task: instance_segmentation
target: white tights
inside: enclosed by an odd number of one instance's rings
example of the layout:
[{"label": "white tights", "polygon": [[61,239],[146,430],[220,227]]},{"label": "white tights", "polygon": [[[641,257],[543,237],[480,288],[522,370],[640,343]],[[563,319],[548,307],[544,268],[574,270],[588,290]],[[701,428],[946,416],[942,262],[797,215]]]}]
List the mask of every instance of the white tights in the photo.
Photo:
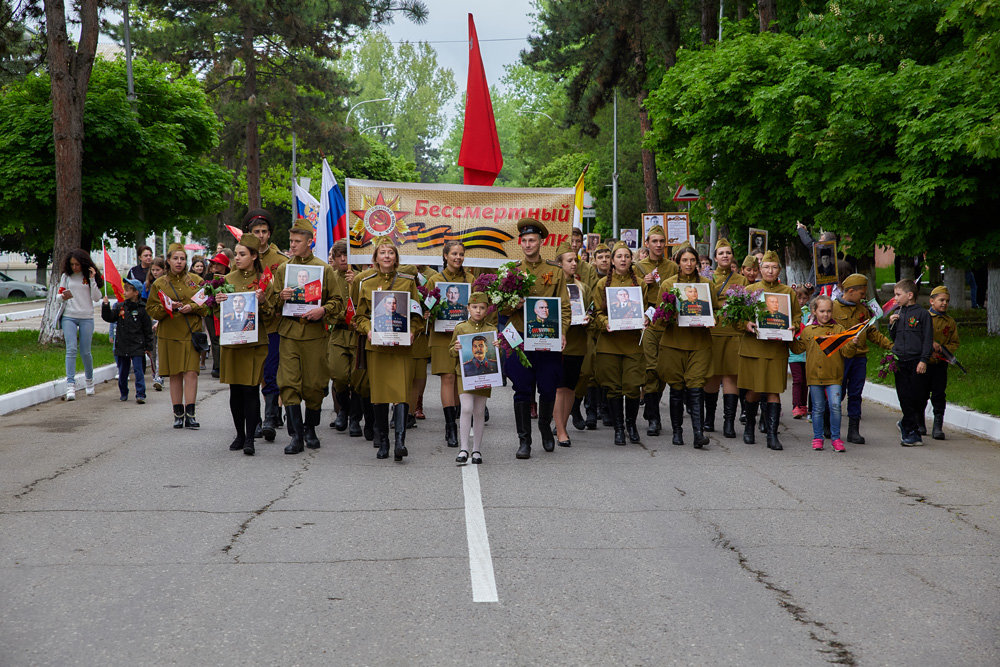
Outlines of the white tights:
[{"label": "white tights", "polygon": [[485,423],[485,412],[487,397],[462,392],[459,397],[461,406],[459,429],[461,449],[469,452],[468,441],[470,427],[472,427],[474,440],[472,452],[481,452],[481,446]]}]

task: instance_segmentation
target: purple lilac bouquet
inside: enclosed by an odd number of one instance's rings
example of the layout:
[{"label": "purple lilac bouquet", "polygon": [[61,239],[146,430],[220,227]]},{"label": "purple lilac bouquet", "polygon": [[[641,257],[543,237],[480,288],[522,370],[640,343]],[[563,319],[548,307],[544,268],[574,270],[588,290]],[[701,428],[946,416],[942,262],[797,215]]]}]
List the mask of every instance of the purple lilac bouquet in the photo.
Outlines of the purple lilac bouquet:
[{"label": "purple lilac bouquet", "polygon": [[[425,284],[417,287],[418,291],[422,298],[424,309],[428,311],[427,319],[432,320],[436,318],[442,308],[440,289],[436,287],[429,289]],[[429,297],[433,297],[435,301],[434,305],[428,310],[425,302]]]},{"label": "purple lilac bouquet", "polygon": [[501,310],[517,308],[521,300],[530,294],[531,287],[535,284],[536,276],[528,272],[517,270],[515,262],[509,262],[502,265],[495,274],[490,273],[482,274],[478,277],[473,284],[472,290],[486,292],[490,304]]},{"label": "purple lilac bouquet", "polygon": [[668,325],[676,319],[678,312],[678,305],[680,297],[678,288],[675,287],[670,290],[662,293],[661,298],[661,303],[654,309],[654,313],[652,319],[652,323],[657,323],[661,322]]},{"label": "purple lilac bouquet", "polygon": [[203,288],[207,297],[205,305],[209,307],[215,307],[217,303],[215,295],[221,293],[232,293],[236,291],[233,285],[227,282],[224,276],[219,276],[203,282]]},{"label": "purple lilac bouquet", "polygon": [[748,290],[740,285],[736,285],[725,291],[726,301],[724,305],[720,310],[718,314],[721,321],[726,325],[737,326],[742,322],[755,322],[760,314],[766,309],[761,300],[762,290]]},{"label": "purple lilac bouquet", "polygon": [[891,351],[885,354],[880,361],[880,365],[878,369],[877,376],[879,380],[883,380],[891,373],[896,373],[898,369],[898,357]]}]

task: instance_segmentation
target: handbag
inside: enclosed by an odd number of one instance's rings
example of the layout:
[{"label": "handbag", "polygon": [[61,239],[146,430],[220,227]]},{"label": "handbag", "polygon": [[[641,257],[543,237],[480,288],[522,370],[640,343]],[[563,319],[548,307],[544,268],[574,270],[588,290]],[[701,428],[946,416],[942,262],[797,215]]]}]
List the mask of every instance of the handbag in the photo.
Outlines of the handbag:
[{"label": "handbag", "polygon": [[[53,315],[54,329],[58,330],[62,330],[62,318],[65,308],[65,300],[61,297],[61,289],[57,294],[57,303]],[[63,288],[65,280],[65,275],[63,275],[60,280],[58,288]]]},{"label": "handbag", "polygon": [[[192,328],[189,320],[185,316],[184,320],[191,334],[191,342],[196,352],[201,353],[210,351],[210,346],[207,334],[203,331],[195,332]],[[179,302],[181,299],[177,291],[171,282],[170,286]]]}]

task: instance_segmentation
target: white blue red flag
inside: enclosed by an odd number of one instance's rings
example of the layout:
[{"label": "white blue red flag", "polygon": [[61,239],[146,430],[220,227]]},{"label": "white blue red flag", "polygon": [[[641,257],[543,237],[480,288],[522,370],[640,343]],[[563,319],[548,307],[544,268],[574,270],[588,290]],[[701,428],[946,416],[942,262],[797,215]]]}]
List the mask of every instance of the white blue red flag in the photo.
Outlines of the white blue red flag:
[{"label": "white blue red flag", "polygon": [[320,254],[316,250],[316,231],[317,223],[320,217],[320,204],[309,192],[293,181],[293,194],[295,205],[295,215],[296,219],[308,219],[314,228],[314,238],[313,243],[314,253],[318,255],[324,262],[327,258],[326,254]]},{"label": "white blue red flag", "polygon": [[330,249],[335,242],[347,238],[347,210],[346,201],[341,191],[334,175],[325,157],[322,163],[322,173],[320,203],[320,216],[317,228],[317,241],[314,252],[326,261]]}]

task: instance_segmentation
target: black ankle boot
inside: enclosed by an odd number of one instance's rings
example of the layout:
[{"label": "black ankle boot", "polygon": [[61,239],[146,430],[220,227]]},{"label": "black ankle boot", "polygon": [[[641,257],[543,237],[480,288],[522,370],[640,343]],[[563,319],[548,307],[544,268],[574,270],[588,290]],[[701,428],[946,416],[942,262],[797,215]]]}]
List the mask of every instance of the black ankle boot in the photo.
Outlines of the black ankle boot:
[{"label": "black ankle boot", "polygon": [[755,444],[755,440],[756,418],[760,402],[752,402],[748,400],[744,402],[745,418],[743,440],[745,444]]},{"label": "black ankle boot", "polygon": [[[634,444],[640,443],[640,438],[636,423],[639,410],[639,398],[624,398],[624,424],[629,441]],[[655,398],[656,394],[651,394],[646,397],[647,402]]]},{"label": "black ankle boot", "polygon": [[445,437],[446,445],[451,448],[458,447],[458,436],[457,415],[458,409],[454,406],[448,406],[443,408],[445,420]]},{"label": "black ankle boot", "polygon": [[519,447],[516,453],[516,459],[529,459],[531,451],[531,430],[530,403],[515,401],[513,405],[516,429],[519,441]]},{"label": "black ankle boot", "polygon": [[776,403],[768,402],[765,407],[767,415],[767,444],[768,448],[777,451],[783,450],[783,447],[778,438],[777,431],[780,421],[781,403]]},{"label": "black ankle boot", "polygon": [[174,417],[173,428],[178,429],[183,428],[184,424],[184,408],[183,404],[173,404],[173,413]]},{"label": "black ankle boot", "polygon": [[397,403],[394,408],[395,424],[394,430],[395,434],[394,453],[394,460],[398,462],[408,455],[405,443],[407,424],[408,404],[404,403]]},{"label": "black ankle boot", "polygon": [[860,418],[854,417],[849,417],[847,441],[856,444],[865,444],[865,439],[860,433],[859,429],[860,423]]},{"label": "black ankle boot", "polygon": [[311,409],[306,406],[303,427],[303,440],[306,447],[312,449],[319,449],[321,444],[315,431],[315,427],[320,424],[321,416],[321,411]]},{"label": "black ankle boot", "polygon": [[336,394],[336,398],[339,408],[335,420],[331,423],[331,427],[338,431],[342,432],[347,430],[350,407],[350,392],[345,390]]},{"label": "black ankle boot", "polygon": [[361,437],[363,433],[361,422],[363,418],[363,410],[361,396],[356,391],[351,391],[349,419],[348,422],[348,435],[351,437]]},{"label": "black ankle boot", "polygon": [[370,441],[374,441],[374,430],[375,418],[374,405],[371,403],[370,399],[362,397],[362,409],[365,423],[363,429],[363,435],[366,440]]},{"label": "black ankle boot", "polygon": [[231,443],[229,447],[229,451],[238,451],[243,449],[246,438],[244,434],[237,433],[236,437],[234,439]]},{"label": "black ankle boot", "polygon": [[683,390],[676,390],[671,388],[669,392],[669,408],[672,433],[672,444],[679,446],[684,446],[683,435],[683,419],[684,407]]},{"label": "black ankle boot", "polygon": [[934,415],[932,429],[932,438],[936,440],[945,440],[946,438],[945,434],[943,431],[943,423],[944,413],[935,413]]},{"label": "black ankle boot", "polygon": [[621,397],[607,399],[607,407],[612,419],[614,434],[614,444],[620,446],[626,445],[625,416],[624,417],[623,399]]},{"label": "black ankle boot", "polygon": [[255,439],[252,437],[248,437],[244,440],[243,453],[248,456],[253,456],[255,453]]},{"label": "black ankle boot", "polygon": [[718,401],[719,396],[718,392],[713,393],[703,392],[704,417],[703,424],[703,432],[715,432],[714,428]]},{"label": "black ankle boot", "polygon": [[587,430],[596,430],[598,418],[599,396],[599,389],[591,387],[587,389],[587,394],[584,401],[584,405],[586,413],[585,423]]},{"label": "black ankle boot", "polygon": [[382,459],[388,458],[389,452],[388,426],[389,420],[388,413],[389,409],[389,405],[385,403],[379,404],[372,404],[373,418],[373,439],[376,447],[378,447],[377,458]]},{"label": "black ankle boot", "polygon": [[703,433],[703,406],[705,394],[701,388],[689,388],[685,389],[688,412],[691,419],[694,444],[694,448],[699,449],[703,448],[710,441]]},{"label": "black ankle boot", "polygon": [[723,394],[723,436],[727,438],[736,438],[735,426],[735,422],[739,399],[737,395],[729,394]]},{"label": "black ankle boot", "polygon": [[555,439],[552,427],[552,419],[554,407],[554,403],[542,400],[540,397],[537,405],[538,415],[537,423],[543,449],[547,452],[554,452],[555,444]]},{"label": "black ankle boot", "polygon": [[184,424],[184,428],[193,429],[200,429],[200,424],[195,419],[195,403],[185,405]]},{"label": "black ankle boot", "polygon": [[302,413],[300,403],[292,406],[285,406],[285,410],[288,429],[291,436],[291,442],[284,449],[285,454],[292,455],[302,453],[304,449],[303,433],[304,429]]},{"label": "black ankle boot", "polygon": [[662,396],[662,392],[648,393],[645,398],[644,413],[647,420],[647,436],[659,436],[662,428],[660,409],[660,401]]},{"label": "black ankle boot", "polygon": [[280,408],[278,405],[279,394],[264,394],[264,417],[260,426],[261,436],[268,442],[273,442],[276,437],[276,432],[277,426],[275,422],[275,414],[280,414]]},{"label": "black ankle boot", "polygon": [[583,417],[580,410],[582,402],[582,398],[575,398],[571,411],[571,416],[573,427],[577,430],[585,430],[586,426],[586,422]]}]

